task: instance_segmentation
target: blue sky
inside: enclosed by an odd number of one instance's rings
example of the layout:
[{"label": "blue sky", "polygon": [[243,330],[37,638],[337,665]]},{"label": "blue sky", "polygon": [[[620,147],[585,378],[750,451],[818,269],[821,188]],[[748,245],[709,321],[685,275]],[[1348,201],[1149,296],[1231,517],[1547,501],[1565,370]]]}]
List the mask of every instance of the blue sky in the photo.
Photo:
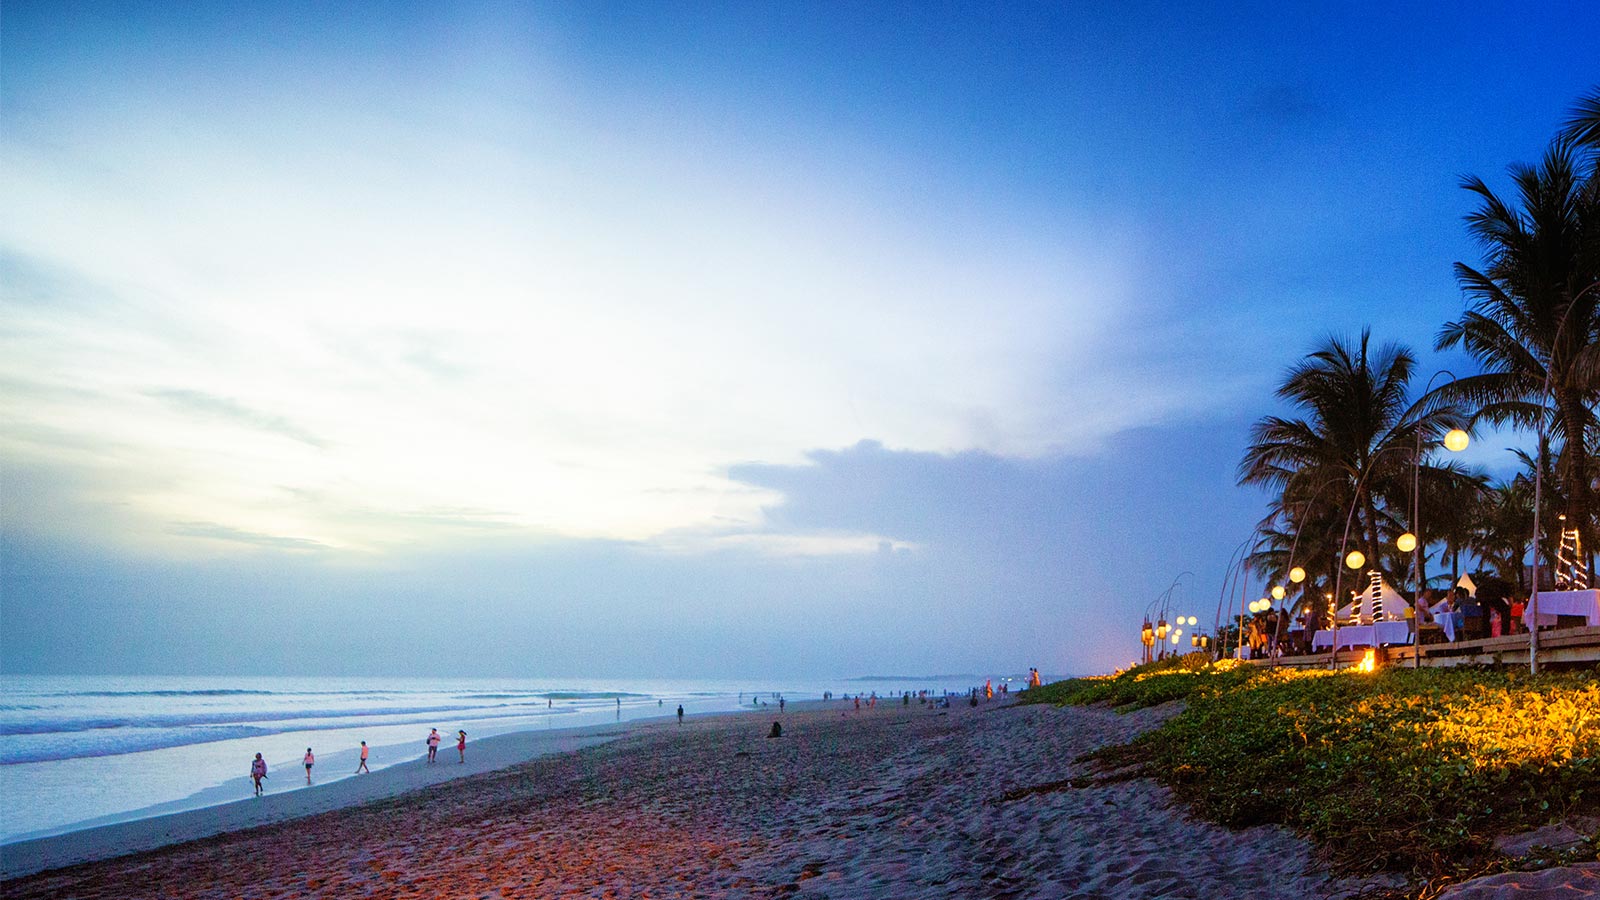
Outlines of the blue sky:
[{"label": "blue sky", "polygon": [[[1449,265],[1477,257],[1459,221],[1471,205],[1458,180],[1536,157],[1595,73],[1590,43],[1600,15],[1587,5],[1368,6],[615,4],[212,5],[197,9],[15,2],[0,21],[0,500],[0,667],[7,671],[406,672],[414,649],[471,648],[459,671],[485,674],[846,675],[877,671],[1102,670],[1131,658],[1139,611],[1184,569],[1183,603],[1211,614],[1228,556],[1262,512],[1262,497],[1232,485],[1239,452],[1284,368],[1324,335],[1371,328],[1458,372],[1467,364],[1427,352],[1439,324],[1462,308]],[[1474,447],[1479,464],[1504,467],[1503,439]]]}]

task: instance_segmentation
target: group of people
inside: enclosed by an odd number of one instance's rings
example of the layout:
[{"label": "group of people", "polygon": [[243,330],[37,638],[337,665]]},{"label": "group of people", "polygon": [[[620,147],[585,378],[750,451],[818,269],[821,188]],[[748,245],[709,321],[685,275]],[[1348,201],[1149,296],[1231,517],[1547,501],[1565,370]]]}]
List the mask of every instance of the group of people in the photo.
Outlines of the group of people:
[{"label": "group of people", "polygon": [[1446,640],[1452,642],[1476,636],[1491,637],[1520,633],[1526,630],[1522,620],[1526,600],[1515,596],[1507,600],[1479,600],[1460,585],[1445,592],[1425,588],[1407,612],[1407,618],[1413,622],[1413,632],[1419,631],[1421,626],[1432,623],[1439,626]]},{"label": "group of people", "polygon": [[1250,658],[1269,658],[1291,651],[1289,634],[1291,627],[1291,618],[1287,611],[1271,608],[1262,613],[1258,613],[1245,623],[1245,639],[1250,651]]},{"label": "group of people", "polygon": [[[257,752],[251,764],[250,777],[254,785],[255,796],[260,797],[263,793],[262,781],[268,777],[267,766],[262,754]],[[437,728],[433,728],[425,740],[427,763],[432,764],[436,762],[438,748],[443,739]],[[365,740],[360,742],[358,766],[354,774],[371,773],[368,764],[370,750]],[[307,747],[302,760],[307,784],[312,784],[312,773],[316,760],[312,748]],[[466,732],[458,729],[456,746],[461,764],[465,763]],[[680,706],[680,720],[682,715]]]},{"label": "group of people", "polygon": [[[1519,598],[1501,599],[1477,598],[1462,585],[1447,590],[1425,589],[1404,608],[1404,615],[1412,635],[1422,635],[1422,643],[1427,641],[1425,630],[1435,625],[1444,641],[1453,642],[1478,637],[1494,637],[1526,631],[1522,621],[1525,601]],[[1296,619],[1285,610],[1270,608],[1251,617],[1244,622],[1244,640],[1250,657],[1258,659],[1311,652],[1310,637],[1316,630],[1334,626],[1331,610],[1320,623],[1314,620],[1309,609]]]},{"label": "group of people", "polygon": [[[430,730],[430,733],[426,740],[427,752],[427,761],[430,765],[436,762],[437,750],[443,739],[436,728]],[[459,757],[459,762],[464,764],[464,757],[466,742],[466,734],[465,730],[459,730],[457,737],[457,746]]]}]

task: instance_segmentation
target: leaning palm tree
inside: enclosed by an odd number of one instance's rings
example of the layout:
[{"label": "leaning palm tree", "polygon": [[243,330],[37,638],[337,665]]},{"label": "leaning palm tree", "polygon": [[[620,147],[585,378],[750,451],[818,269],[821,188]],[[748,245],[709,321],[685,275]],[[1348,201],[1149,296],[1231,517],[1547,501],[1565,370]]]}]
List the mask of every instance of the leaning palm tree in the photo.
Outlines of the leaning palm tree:
[{"label": "leaning palm tree", "polygon": [[1591,490],[1587,476],[1600,430],[1594,407],[1600,399],[1600,193],[1578,172],[1578,158],[1570,140],[1554,143],[1538,166],[1514,165],[1510,171],[1517,190],[1517,204],[1502,199],[1479,178],[1468,178],[1463,185],[1479,197],[1479,208],[1467,217],[1469,232],[1483,244],[1485,264],[1481,269],[1457,262],[1456,273],[1470,306],[1460,319],[1446,324],[1437,337],[1438,349],[1461,347],[1477,360],[1484,371],[1440,388],[1435,394],[1473,410],[1473,421],[1541,430],[1565,448],[1554,467],[1567,501],[1566,516],[1582,531],[1585,547],[1594,548]]},{"label": "leaning palm tree", "polygon": [[[1534,517],[1534,479],[1538,466],[1544,469],[1543,480],[1556,488],[1545,493],[1541,499],[1541,514],[1545,520],[1553,522],[1566,501],[1554,476],[1552,457],[1561,455],[1559,446],[1552,455],[1549,446],[1532,453],[1514,447],[1511,451],[1521,464],[1522,470],[1506,480],[1490,486],[1478,506],[1469,549],[1492,568],[1503,579],[1521,588],[1525,586],[1525,561]],[[1541,566],[1552,572],[1556,566],[1558,535],[1547,531],[1539,548]]]},{"label": "leaning palm tree", "polygon": [[1417,557],[1421,585],[1426,586],[1429,581],[1429,546],[1435,543],[1441,544],[1440,564],[1449,574],[1451,583],[1460,576],[1459,559],[1461,551],[1469,549],[1480,504],[1489,480],[1484,474],[1452,460],[1439,460],[1420,471],[1418,495],[1420,507],[1423,548]]},{"label": "leaning palm tree", "polygon": [[1492,485],[1478,508],[1469,550],[1495,571],[1499,577],[1522,589],[1524,584],[1524,569],[1522,562],[1526,556],[1528,535],[1531,531],[1533,519],[1533,485],[1531,479],[1519,474],[1505,481]]},{"label": "leaning palm tree", "polygon": [[1587,148],[1596,155],[1591,160],[1600,167],[1600,87],[1596,87],[1576,103],[1562,133],[1562,137],[1578,146]]},{"label": "leaning palm tree", "polygon": [[[1290,511],[1300,506],[1290,494],[1301,495],[1314,482],[1332,480],[1321,515],[1325,522],[1328,504],[1336,503],[1338,534],[1329,536],[1342,551],[1343,531],[1353,521],[1358,523],[1350,547],[1360,547],[1368,558],[1392,572],[1404,570],[1382,535],[1397,533],[1407,517],[1412,489],[1412,468],[1446,431],[1463,423],[1455,408],[1434,399],[1410,402],[1408,387],[1416,363],[1410,350],[1395,343],[1373,349],[1369,329],[1353,341],[1332,336],[1289,372],[1277,393],[1304,412],[1304,418],[1264,417],[1252,427],[1252,441],[1239,467],[1239,483],[1272,486],[1283,492],[1279,507]],[[1295,515],[1310,520],[1311,514],[1303,509]]]}]

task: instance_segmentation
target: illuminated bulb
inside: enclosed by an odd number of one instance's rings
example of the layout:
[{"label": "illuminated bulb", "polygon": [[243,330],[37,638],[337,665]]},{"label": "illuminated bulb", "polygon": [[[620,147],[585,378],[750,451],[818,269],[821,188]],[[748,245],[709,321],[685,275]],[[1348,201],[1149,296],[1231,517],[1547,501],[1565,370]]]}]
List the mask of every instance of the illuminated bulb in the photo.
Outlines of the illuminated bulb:
[{"label": "illuminated bulb", "polygon": [[1176,646],[1179,642],[1179,638],[1175,635],[1171,639],[1171,643]]},{"label": "illuminated bulb", "polygon": [[1399,536],[1396,542],[1398,549],[1403,552],[1411,552],[1416,548],[1418,541],[1414,534],[1408,532]]},{"label": "illuminated bulb", "polygon": [[1446,435],[1444,439],[1444,444],[1447,449],[1453,452],[1460,452],[1468,446],[1469,442],[1469,436],[1464,430],[1458,429],[1452,429]]},{"label": "illuminated bulb", "polygon": [[1358,550],[1352,550],[1347,555],[1345,559],[1346,566],[1352,569],[1359,569],[1365,564],[1366,558],[1362,552]]},{"label": "illuminated bulb", "polygon": [[1198,619],[1194,616],[1190,616],[1188,619],[1188,623],[1191,627],[1197,625]]},{"label": "illuminated bulb", "polygon": [[1272,597],[1277,600],[1283,600],[1286,595],[1286,589],[1280,585],[1274,585],[1271,591]]},{"label": "illuminated bulb", "polygon": [[1306,577],[1306,571],[1301,567],[1296,566],[1291,569],[1289,573],[1289,577],[1290,581],[1297,584],[1302,583]]}]

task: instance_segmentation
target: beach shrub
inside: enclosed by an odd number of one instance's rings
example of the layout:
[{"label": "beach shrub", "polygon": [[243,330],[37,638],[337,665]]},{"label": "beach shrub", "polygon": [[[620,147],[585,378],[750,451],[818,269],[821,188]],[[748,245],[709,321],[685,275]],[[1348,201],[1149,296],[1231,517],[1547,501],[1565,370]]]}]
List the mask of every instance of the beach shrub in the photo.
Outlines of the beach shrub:
[{"label": "beach shrub", "polygon": [[1195,653],[1135,667],[1112,676],[1080,678],[1056,682],[1023,692],[1020,702],[1062,705],[1082,705],[1105,703],[1123,711],[1149,707],[1176,700],[1187,699],[1196,693],[1226,690],[1259,675],[1264,671],[1256,667],[1242,666],[1232,660],[1212,662],[1203,654]]},{"label": "beach shrub", "polygon": [[1346,869],[1409,868],[1432,876],[1483,861],[1496,834],[1524,830],[1600,809],[1600,683],[1593,674],[1530,674],[1514,671],[1390,669],[1371,674],[1259,670],[1247,678],[1202,678],[1208,688],[1190,691],[1185,711],[1125,748],[1206,817],[1236,827],[1279,822],[1309,833]]}]

